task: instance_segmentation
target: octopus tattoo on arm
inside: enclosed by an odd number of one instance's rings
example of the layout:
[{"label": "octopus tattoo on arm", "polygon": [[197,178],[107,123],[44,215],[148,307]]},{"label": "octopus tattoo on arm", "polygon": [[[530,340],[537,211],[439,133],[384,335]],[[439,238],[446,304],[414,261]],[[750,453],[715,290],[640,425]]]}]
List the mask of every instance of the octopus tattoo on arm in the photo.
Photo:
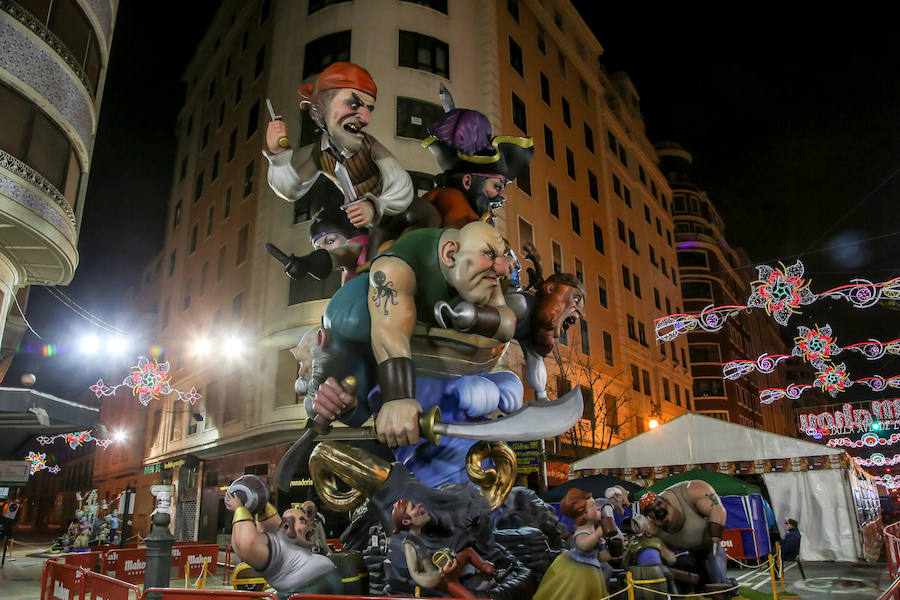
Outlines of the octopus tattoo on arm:
[{"label": "octopus tattoo on arm", "polygon": [[704,495],[709,499],[710,504],[714,507],[719,505],[720,503],[718,496],[714,493],[708,493]]},{"label": "octopus tattoo on arm", "polygon": [[389,306],[398,304],[397,297],[397,292],[393,287],[393,281],[387,281],[385,273],[381,271],[376,271],[372,276],[371,280],[374,288],[372,295],[372,300],[375,306],[383,309],[385,317],[389,314]]}]

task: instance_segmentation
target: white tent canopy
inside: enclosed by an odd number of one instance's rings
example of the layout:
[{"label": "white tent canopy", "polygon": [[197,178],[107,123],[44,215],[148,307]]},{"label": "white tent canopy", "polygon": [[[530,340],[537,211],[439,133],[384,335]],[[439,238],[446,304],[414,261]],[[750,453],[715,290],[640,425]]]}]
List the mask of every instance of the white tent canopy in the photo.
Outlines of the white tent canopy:
[{"label": "white tent canopy", "polygon": [[775,459],[809,456],[843,454],[844,450],[830,447],[748,427],[694,413],[686,413],[659,427],[645,432],[598,453],[573,463],[572,470],[595,469],[636,468],[655,466]]}]

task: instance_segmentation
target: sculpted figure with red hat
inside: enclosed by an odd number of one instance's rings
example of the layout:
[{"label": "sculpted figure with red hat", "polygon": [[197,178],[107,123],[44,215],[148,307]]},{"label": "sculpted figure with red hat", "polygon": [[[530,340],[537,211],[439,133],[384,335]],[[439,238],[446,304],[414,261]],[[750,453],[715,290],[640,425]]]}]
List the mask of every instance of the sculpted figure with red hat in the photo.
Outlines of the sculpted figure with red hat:
[{"label": "sculpted figure with red hat", "polygon": [[[405,228],[407,219],[417,219],[408,212],[414,197],[414,188],[408,173],[385,147],[365,131],[375,107],[377,87],[370,74],[363,68],[349,62],[337,62],[326,68],[314,81],[300,88],[301,109],[308,111],[312,121],[323,131],[318,141],[298,150],[280,146],[288,135],[287,124],[281,120],[272,120],[267,127],[265,155],[269,160],[268,183],[277,195],[289,201],[295,201],[306,195],[321,174],[330,179],[343,193],[344,201],[339,210],[333,207],[326,207],[327,218],[320,224],[314,219],[313,242],[317,249],[305,257],[284,257],[286,274],[300,280],[308,274],[320,279],[326,277],[335,268],[354,269],[373,256],[381,242],[394,237]],[[429,226],[437,225],[436,213],[432,212],[418,220]]]}]

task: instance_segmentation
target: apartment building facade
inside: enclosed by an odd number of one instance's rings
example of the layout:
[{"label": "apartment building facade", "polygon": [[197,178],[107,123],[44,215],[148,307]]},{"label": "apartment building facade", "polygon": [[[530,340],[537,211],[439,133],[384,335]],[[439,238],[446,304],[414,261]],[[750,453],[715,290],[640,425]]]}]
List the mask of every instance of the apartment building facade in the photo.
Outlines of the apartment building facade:
[{"label": "apartment building facade", "polygon": [[[735,380],[723,378],[722,364],[734,360],[755,360],[764,353],[783,353],[782,329],[760,310],[730,320],[722,330],[717,332],[693,331],[688,336],[696,411],[723,420],[787,435],[796,435],[789,403],[761,404],[758,391],[771,387],[787,387],[790,375],[786,365],[769,374],[755,372]],[[744,305],[750,293],[750,284],[756,277],[755,264],[746,252],[739,248],[732,248],[725,237],[725,225],[710,197],[690,180],[689,170],[693,157],[677,143],[664,142],[656,145],[663,170],[673,191],[673,207],[682,293],[686,312],[697,313],[709,305]]]},{"label": "apartment building facade", "polygon": [[[645,134],[636,91],[625,75],[608,76],[596,60],[602,49],[569,2],[495,1],[410,2],[394,0],[281,2],[273,0],[250,2],[224,1],[185,73],[188,94],[177,125],[178,143],[160,281],[158,337],[178,388],[195,386],[205,397],[193,407],[171,399],[149,407],[144,484],[170,482],[176,485],[176,534],[210,539],[228,529],[221,491],[237,476],[250,472],[268,478],[306,415],[293,387],[297,365],[288,351],[309,328],[317,326],[326,302],[339,284],[337,277],[299,283],[288,280],[263,246],[266,241],[297,255],[309,252],[309,202],[288,203],[276,197],[266,185],[267,160],[260,154],[267,120],[266,97],[285,118],[294,148],[313,142],[315,133],[299,114],[296,90],[334,60],[350,60],[368,68],[378,85],[378,99],[369,130],[410,172],[419,191],[429,189],[438,165],[421,146],[426,124],[441,112],[438,90],[442,83],[451,90],[457,106],[477,108],[488,116],[496,134],[533,136],[537,150],[529,171],[511,188],[498,224],[516,248],[531,239],[542,253],[546,268],[575,273],[587,286],[586,324],[569,332],[559,365],[551,360],[551,392],[582,384],[591,395],[578,444],[610,443],[693,407],[686,342],[657,347],[653,339],[653,317],[682,304],[677,278],[670,188],[656,165],[657,157]],[[588,430],[608,414],[616,416],[615,433],[599,440]],[[295,491],[278,499],[282,505],[308,498],[312,491],[308,479],[298,479]],[[339,194],[329,182],[321,180],[310,194]],[[567,440],[562,437],[551,449],[565,457]],[[197,353],[199,340],[210,340],[209,353]]]},{"label": "apartment building facade", "polygon": [[27,303],[28,285],[65,285],[71,281],[78,262],[77,243],[118,2],[114,0],[23,0],[0,3],[0,36],[5,42],[0,49],[0,234],[0,379],[5,373],[27,326],[22,315]]}]

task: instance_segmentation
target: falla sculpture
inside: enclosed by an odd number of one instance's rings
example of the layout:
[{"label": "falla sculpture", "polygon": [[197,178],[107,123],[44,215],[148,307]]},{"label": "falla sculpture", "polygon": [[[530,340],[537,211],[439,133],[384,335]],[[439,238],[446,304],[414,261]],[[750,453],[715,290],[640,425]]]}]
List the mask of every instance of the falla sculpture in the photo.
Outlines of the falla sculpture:
[{"label": "falla sculpture", "polygon": [[[448,89],[438,91],[445,111],[429,128],[424,144],[441,168],[433,190],[416,199],[407,173],[389,151],[365,131],[377,96],[377,86],[365,68],[349,63],[334,63],[301,90],[301,105],[320,129],[320,137],[306,148],[292,149],[288,124],[272,115],[264,153],[270,162],[268,180],[276,195],[291,202],[303,197],[323,175],[341,192],[342,201],[316,207],[311,232],[314,252],[298,257],[268,243],[267,248],[291,278],[325,277],[335,269],[344,270],[344,285],[330,298],[320,327],[311,329],[293,350],[300,366],[296,390],[304,395],[308,421],[276,470],[275,485],[286,492],[291,480],[308,473],[325,508],[356,515],[342,536],[343,550],[320,555],[313,544],[314,518],[300,509],[276,510],[262,481],[246,475],[232,484],[225,503],[234,513],[233,545],[238,555],[280,593],[358,593],[363,592],[463,597],[530,598],[554,554],[536,562],[533,550],[514,553],[496,540],[509,538],[509,530],[493,527],[511,491],[517,472],[515,455],[506,442],[549,438],[564,433],[582,417],[583,405],[579,388],[557,400],[547,401],[544,362],[560,337],[583,316],[584,285],[571,274],[544,276],[540,257],[532,244],[521,250],[526,270],[493,220],[506,199],[506,189],[534,155],[531,138],[493,135],[488,119],[478,111],[456,108]],[[557,518],[547,507],[517,511],[515,535],[528,543],[506,545],[558,553],[560,541]],[[500,367],[506,349],[514,339],[522,348],[537,401],[523,403],[524,386],[519,376]],[[368,573],[368,578],[341,583],[343,570]],[[373,442],[391,451],[370,452]],[[534,496],[530,504],[546,507]]]}]

